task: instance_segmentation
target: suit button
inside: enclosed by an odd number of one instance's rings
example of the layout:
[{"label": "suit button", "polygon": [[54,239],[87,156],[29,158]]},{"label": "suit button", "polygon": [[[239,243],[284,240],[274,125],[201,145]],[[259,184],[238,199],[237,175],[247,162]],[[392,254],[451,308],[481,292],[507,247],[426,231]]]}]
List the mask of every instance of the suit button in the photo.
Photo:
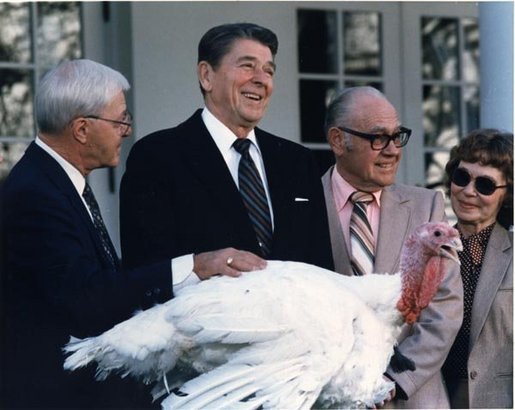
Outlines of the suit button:
[{"label": "suit button", "polygon": [[148,290],[150,291],[146,291],[145,295],[148,297],[151,297],[152,295],[152,291]]},{"label": "suit button", "polygon": [[470,373],[470,377],[472,380],[476,379],[478,375],[477,371],[471,371]]},{"label": "suit button", "polygon": [[154,288],[153,292],[155,295],[159,295],[161,291],[160,288]]}]

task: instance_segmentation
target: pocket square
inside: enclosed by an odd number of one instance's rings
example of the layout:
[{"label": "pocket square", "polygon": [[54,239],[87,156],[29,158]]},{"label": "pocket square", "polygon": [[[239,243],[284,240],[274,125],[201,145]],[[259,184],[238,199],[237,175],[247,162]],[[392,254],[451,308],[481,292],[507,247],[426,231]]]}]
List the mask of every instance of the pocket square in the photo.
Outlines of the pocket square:
[{"label": "pocket square", "polygon": [[295,200],[295,202],[309,202],[309,199],[307,198],[296,197]]}]

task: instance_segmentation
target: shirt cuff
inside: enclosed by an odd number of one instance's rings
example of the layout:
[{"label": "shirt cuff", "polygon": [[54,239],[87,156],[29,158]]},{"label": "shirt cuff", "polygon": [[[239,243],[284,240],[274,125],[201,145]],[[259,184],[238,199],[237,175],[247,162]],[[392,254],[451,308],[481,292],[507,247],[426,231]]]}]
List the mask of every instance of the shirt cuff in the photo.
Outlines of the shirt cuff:
[{"label": "shirt cuff", "polygon": [[200,278],[193,272],[193,254],[188,254],[178,257],[171,259],[172,277],[173,290],[175,294],[176,293],[185,287],[200,282]]}]

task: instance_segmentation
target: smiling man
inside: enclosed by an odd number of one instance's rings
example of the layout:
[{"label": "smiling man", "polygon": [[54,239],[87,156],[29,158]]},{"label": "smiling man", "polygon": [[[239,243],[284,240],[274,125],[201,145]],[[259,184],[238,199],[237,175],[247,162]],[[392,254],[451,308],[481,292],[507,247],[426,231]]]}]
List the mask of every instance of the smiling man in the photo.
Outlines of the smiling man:
[{"label": "smiling man", "polygon": [[[336,158],[336,164],[322,177],[327,207],[335,268],[337,272],[347,275],[361,275],[373,272],[398,272],[401,249],[405,239],[419,224],[446,220],[442,194],[428,189],[397,184],[395,180],[403,148],[407,144],[412,131],[401,126],[397,111],[381,92],[371,87],[352,87],[344,90],[335,96],[327,109],[325,129],[328,141]],[[463,293],[458,264],[454,264],[444,279],[434,299],[415,324],[404,328],[399,339],[398,351],[414,362],[416,369],[397,373],[390,367],[385,376],[395,381],[396,389],[391,392],[393,402],[386,405],[396,408],[450,408],[443,384],[440,369],[461,324],[463,314],[462,303]]]},{"label": "smiling man", "polygon": [[198,46],[197,76],[206,105],[177,127],[158,131],[141,139],[131,150],[121,187],[121,240],[124,263],[135,266],[169,257],[173,259],[174,290],[221,273],[236,276],[242,272],[251,270],[268,258],[308,262],[327,268],[332,268],[331,249],[322,187],[317,167],[309,150],[297,144],[266,132],[256,127],[264,115],[273,92],[276,54],[278,46],[277,36],[268,29],[251,23],[237,23],[214,27],[204,34]]}]

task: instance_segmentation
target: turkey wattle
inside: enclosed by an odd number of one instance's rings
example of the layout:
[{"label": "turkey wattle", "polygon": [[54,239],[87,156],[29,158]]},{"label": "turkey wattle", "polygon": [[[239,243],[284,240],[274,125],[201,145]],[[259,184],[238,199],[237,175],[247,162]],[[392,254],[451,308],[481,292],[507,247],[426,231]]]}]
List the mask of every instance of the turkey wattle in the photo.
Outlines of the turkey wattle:
[{"label": "turkey wattle", "polygon": [[372,406],[385,400],[394,384],[383,378],[403,322],[413,323],[435,294],[446,270],[445,266],[448,260],[458,261],[456,251],[461,249],[458,231],[444,223],[429,223],[419,226],[405,242],[401,257],[400,272],[349,277],[303,263],[270,261],[264,270],[244,274],[238,278],[219,276],[185,288],[172,300],[139,313],[99,336],[82,340],[72,338],[63,350],[69,354],[63,367],[68,370],[75,370],[93,362],[97,362],[97,378],[102,381],[112,372],[133,376],[147,383],[156,382],[155,397],[168,394],[161,404],[165,409],[234,407],[239,409],[272,408],[311,408],[316,402],[317,407],[357,407]]}]

